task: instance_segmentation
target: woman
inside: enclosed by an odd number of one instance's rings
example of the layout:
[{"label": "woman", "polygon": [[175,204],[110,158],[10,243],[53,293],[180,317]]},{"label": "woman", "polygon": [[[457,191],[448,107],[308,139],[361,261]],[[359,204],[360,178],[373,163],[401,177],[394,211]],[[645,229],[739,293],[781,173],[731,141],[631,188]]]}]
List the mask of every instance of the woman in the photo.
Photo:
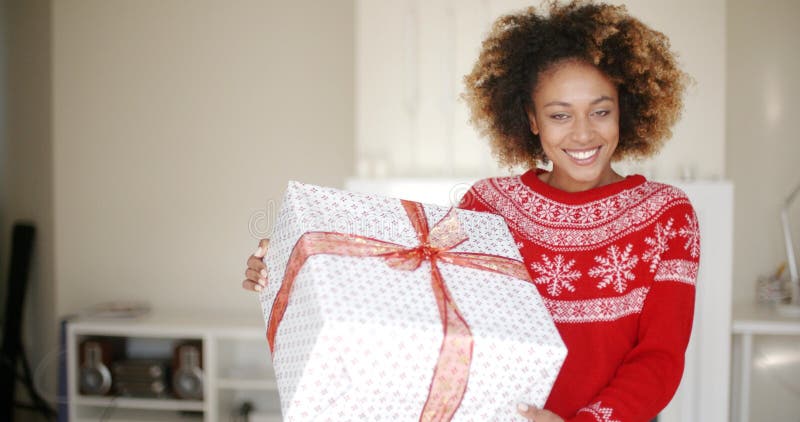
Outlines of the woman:
[{"label": "woman", "polygon": [[[651,157],[670,136],[670,128],[679,117],[687,76],[678,68],[666,37],[629,16],[623,7],[575,2],[563,6],[551,5],[547,17],[532,10],[499,18],[485,42],[473,71],[466,78],[466,99],[472,110],[472,121],[489,140],[501,163],[511,166],[523,164],[533,168],[520,176],[486,179],[475,184],[462,200],[459,207],[504,216],[524,259],[567,347],[568,355],[543,410],[521,403],[518,412],[536,422],[563,421],[650,421],[670,401],[680,381],[692,322],[696,278],[699,259],[699,234],[694,210],[683,192],[673,187],[648,181],[640,175],[621,176],[610,166],[614,160]],[[255,255],[250,257],[243,287],[258,291],[266,282],[261,259],[267,247],[263,241]],[[538,170],[537,165],[552,163],[552,171]]]}]

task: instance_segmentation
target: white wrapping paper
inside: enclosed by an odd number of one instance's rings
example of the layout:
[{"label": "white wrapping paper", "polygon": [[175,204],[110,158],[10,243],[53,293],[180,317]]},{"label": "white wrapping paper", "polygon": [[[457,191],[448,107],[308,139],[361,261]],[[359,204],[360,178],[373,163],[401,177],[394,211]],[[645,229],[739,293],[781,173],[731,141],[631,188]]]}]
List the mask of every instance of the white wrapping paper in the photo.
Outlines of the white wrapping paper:
[{"label": "white wrapping paper", "polygon": [[[391,269],[380,257],[311,256],[297,276],[285,315],[277,332],[273,361],[285,421],[407,421],[418,420],[429,390],[443,335],[442,323],[431,287],[430,263],[425,262],[414,272]],[[523,421],[514,408],[521,402],[543,406],[566,355],[566,349],[533,283],[496,273],[438,263],[447,286],[473,334],[474,346],[467,390],[453,421]],[[267,322],[292,249],[302,234],[309,231],[351,233],[414,247],[419,243],[400,200],[290,182],[265,259],[269,273],[269,284],[259,297]],[[451,251],[484,253],[522,260],[503,218],[490,214],[458,210],[459,221],[470,238]],[[428,227],[433,227],[449,209],[425,204]]]}]

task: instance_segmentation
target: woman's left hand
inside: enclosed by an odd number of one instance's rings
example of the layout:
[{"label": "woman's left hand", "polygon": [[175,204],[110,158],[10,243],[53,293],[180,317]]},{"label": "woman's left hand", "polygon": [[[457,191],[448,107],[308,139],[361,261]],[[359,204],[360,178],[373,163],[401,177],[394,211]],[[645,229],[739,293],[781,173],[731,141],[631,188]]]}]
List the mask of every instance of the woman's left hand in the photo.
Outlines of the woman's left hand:
[{"label": "woman's left hand", "polygon": [[518,409],[519,413],[530,421],[537,422],[564,422],[564,420],[556,414],[544,409],[539,409],[534,406],[529,405],[525,404],[519,404]]}]

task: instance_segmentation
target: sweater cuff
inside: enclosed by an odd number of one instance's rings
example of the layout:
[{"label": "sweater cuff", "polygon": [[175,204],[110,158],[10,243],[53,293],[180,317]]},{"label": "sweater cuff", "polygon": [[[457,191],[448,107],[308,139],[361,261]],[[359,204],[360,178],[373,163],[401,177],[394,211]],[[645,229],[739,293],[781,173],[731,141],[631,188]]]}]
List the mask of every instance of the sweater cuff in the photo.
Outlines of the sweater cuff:
[{"label": "sweater cuff", "polygon": [[588,412],[579,412],[573,417],[565,420],[565,422],[603,422],[602,420],[598,419],[592,414]]},{"label": "sweater cuff", "polygon": [[579,409],[576,414],[565,422],[619,422],[619,420],[615,417],[613,408],[603,406],[602,401],[598,401],[593,404]]}]

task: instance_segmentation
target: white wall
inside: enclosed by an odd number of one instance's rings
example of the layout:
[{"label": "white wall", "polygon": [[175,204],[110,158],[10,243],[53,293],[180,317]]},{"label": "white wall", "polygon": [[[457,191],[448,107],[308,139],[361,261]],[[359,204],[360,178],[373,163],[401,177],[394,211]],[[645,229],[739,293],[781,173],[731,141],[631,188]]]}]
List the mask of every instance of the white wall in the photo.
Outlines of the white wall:
[{"label": "white wall", "polygon": [[[755,281],[758,276],[773,273],[786,256],[781,235],[779,216],[781,202],[800,181],[800,136],[796,128],[800,113],[800,57],[796,44],[800,37],[800,3],[794,0],[773,0],[766,2],[751,0],[729,0],[727,19],[728,30],[727,91],[727,174],[735,184],[734,275],[734,302],[751,302],[755,300]],[[800,355],[797,337],[759,339],[754,349],[755,361],[752,391],[751,420],[796,420],[800,410]],[[800,203],[793,208],[794,239],[800,239]]]},{"label": "white wall", "polygon": [[[469,72],[478,55],[481,42],[495,17],[538,3],[525,0],[463,0],[455,4],[447,0],[359,0],[357,4],[357,60],[356,111],[357,145],[362,176],[385,173],[391,176],[485,176],[503,171],[495,165],[484,140],[478,138],[473,128],[469,125],[467,107],[457,98],[463,90],[462,76]],[[725,175],[725,0],[691,1],[629,0],[624,2],[631,13],[669,37],[683,67],[697,82],[688,89],[683,117],[674,130],[674,136],[658,157],[637,165],[621,165],[623,171],[640,172],[659,179],[677,179],[687,172],[697,178],[717,178]]]},{"label": "white wall", "polygon": [[[779,215],[781,204],[793,187],[800,183],[800,139],[796,127],[800,105],[800,56],[797,52],[797,41],[800,37],[800,3],[792,0],[761,2],[750,0],[730,0],[728,18],[729,57],[728,62],[728,146],[727,150],[728,172],[737,189],[735,237],[737,242],[734,271],[737,291],[734,302],[750,301],[753,296],[757,275],[773,273],[780,263],[786,259],[781,233]],[[793,215],[795,238],[800,238],[800,206],[796,206]]]},{"label": "white wall", "polygon": [[725,18],[726,0],[674,0],[670,1],[656,0],[630,0],[613,2],[625,4],[630,12],[647,24],[668,36],[682,66],[693,78],[695,82],[687,91],[684,110],[681,119],[673,130],[673,137],[659,155],[643,164],[630,168],[658,179],[672,179],[683,178],[686,173],[696,178],[707,179],[726,178],[725,156],[726,140],[725,124],[726,78],[726,25]]},{"label": "white wall", "polygon": [[259,314],[256,297],[240,289],[246,257],[256,248],[258,233],[250,234],[249,221],[280,199],[288,178],[339,187],[353,170],[353,6],[350,1],[302,0],[284,1],[244,0],[61,0],[53,2],[53,157],[57,312],[62,315],[107,300],[148,300],[156,309],[194,309]]}]

